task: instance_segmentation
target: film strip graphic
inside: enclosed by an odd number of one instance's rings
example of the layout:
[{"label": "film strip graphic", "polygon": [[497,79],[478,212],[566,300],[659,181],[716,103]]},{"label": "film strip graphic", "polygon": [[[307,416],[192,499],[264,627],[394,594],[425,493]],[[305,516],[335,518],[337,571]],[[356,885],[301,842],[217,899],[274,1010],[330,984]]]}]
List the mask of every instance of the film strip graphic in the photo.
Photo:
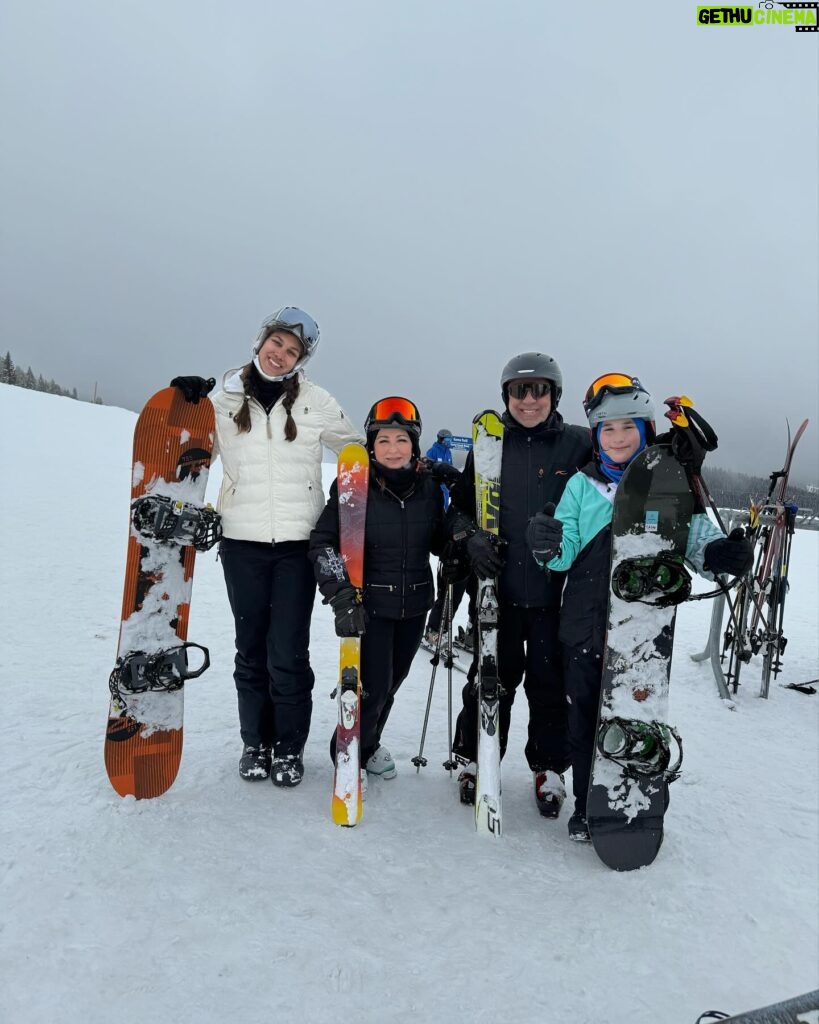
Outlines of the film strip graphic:
[{"label": "film strip graphic", "polygon": [[[795,32],[811,32],[816,33],[819,29],[819,2],[813,0],[813,2],[779,2],[778,5],[787,9],[794,10],[800,10],[811,9],[815,11],[817,24],[809,25],[801,25],[797,24],[795,27]],[[767,2],[763,7],[768,8]]]}]

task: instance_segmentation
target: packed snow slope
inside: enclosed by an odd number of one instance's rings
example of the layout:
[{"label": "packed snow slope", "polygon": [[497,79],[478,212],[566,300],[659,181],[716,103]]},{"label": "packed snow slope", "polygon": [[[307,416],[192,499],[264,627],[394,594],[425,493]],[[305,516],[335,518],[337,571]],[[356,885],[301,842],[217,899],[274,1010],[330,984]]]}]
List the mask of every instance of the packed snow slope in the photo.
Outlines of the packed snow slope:
[{"label": "packed snow slope", "polygon": [[[622,876],[605,868],[590,847],[569,843],[567,806],[557,822],[539,817],[523,753],[526,717],[522,698],[515,708],[509,754],[504,762],[504,838],[495,842],[475,835],[471,810],[458,804],[456,781],[440,766],[447,754],[447,678],[438,674],[426,747],[430,765],[417,774],[409,759],[417,752],[431,669],[422,653],[398,698],[384,738],[400,768],[396,780],[372,782],[360,827],[343,830],[330,822],[331,770],[328,754],[338,649],[329,609],[316,602],[311,653],[317,680],[304,784],[290,792],[241,781],[236,771],[240,748],[232,677],[233,633],[220,567],[213,552],[198,557],[189,637],[211,648],[212,669],[186,687],[185,748],[179,777],[167,795],[153,801],[120,800],[107,782],[102,755],[110,672],[116,651],[127,532],[134,414],[0,385],[2,588],[0,592],[3,920],[0,936],[0,1017],[7,1024],[100,1024],[324,1021],[575,1024],[691,1024],[704,1009],[747,1010],[816,988],[819,957],[817,697],[804,696],[777,685],[817,676],[817,532],[795,537],[784,671],[766,702],[758,698],[759,659],[746,669],[735,712],[719,701],[709,664],[690,660],[705,645],[711,606],[704,602],[680,609],[671,686],[671,717],[685,740],[684,777],[673,786],[665,844],[652,867]],[[208,494],[215,496],[219,469],[212,473]],[[456,708],[463,676],[455,675]]]}]

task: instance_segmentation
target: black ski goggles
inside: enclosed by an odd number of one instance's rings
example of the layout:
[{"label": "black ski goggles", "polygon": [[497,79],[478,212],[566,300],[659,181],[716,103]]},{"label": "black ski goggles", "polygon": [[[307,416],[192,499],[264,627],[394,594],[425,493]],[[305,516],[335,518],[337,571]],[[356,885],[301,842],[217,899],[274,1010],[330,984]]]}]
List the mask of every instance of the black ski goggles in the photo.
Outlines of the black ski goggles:
[{"label": "black ski goggles", "polygon": [[638,378],[619,373],[609,373],[599,377],[589,386],[583,401],[583,407],[587,416],[598,407],[607,395],[618,395],[631,393],[635,391],[647,392]]},{"label": "black ski goggles", "polygon": [[521,381],[513,381],[507,384],[507,389],[508,395],[517,400],[524,399],[527,393],[531,393],[532,397],[537,400],[551,393],[551,382],[542,380],[525,380]]}]

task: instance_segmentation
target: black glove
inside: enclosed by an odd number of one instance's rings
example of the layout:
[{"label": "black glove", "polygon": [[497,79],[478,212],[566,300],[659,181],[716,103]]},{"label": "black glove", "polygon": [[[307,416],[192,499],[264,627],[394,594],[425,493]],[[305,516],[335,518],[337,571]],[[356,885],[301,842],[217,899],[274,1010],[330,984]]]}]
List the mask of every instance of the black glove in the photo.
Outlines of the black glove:
[{"label": "black glove", "polygon": [[340,637],[361,637],[365,632],[367,617],[361,601],[359,592],[353,587],[345,587],[329,600],[335,616],[335,627],[336,635]]},{"label": "black glove", "polygon": [[479,578],[486,579],[496,577],[504,567],[505,561],[500,549],[500,542],[492,535],[482,530],[478,530],[470,536],[466,543],[466,550],[473,569]]},{"label": "black glove", "polygon": [[695,475],[700,474],[707,450],[689,429],[672,426],[670,431],[671,447],[673,455],[686,471]]},{"label": "black glove", "polygon": [[453,466],[449,464],[424,458],[423,462],[424,466],[435,481],[450,488],[460,477],[460,471]]},{"label": "black glove", "polygon": [[664,415],[671,421],[670,440],[672,452],[677,460],[690,474],[699,476],[706,453],[717,450],[718,438],[713,428],[694,407],[689,398],[674,396],[664,400],[669,409]]},{"label": "black glove", "polygon": [[529,519],[526,531],[526,542],[532,554],[539,563],[544,564],[561,554],[562,549],[563,523],[552,515],[555,509],[554,503],[549,503],[546,508]]},{"label": "black glove", "polygon": [[183,395],[186,401],[194,404],[198,404],[200,398],[208,395],[215,385],[215,378],[205,379],[199,376],[177,376],[170,382],[170,386],[178,388]]},{"label": "black glove", "polygon": [[704,551],[704,565],[706,569],[716,574],[726,574],[732,576],[742,576],[751,569],[753,562],[753,548],[751,544],[746,538],[742,527],[737,527],[731,531],[727,538],[715,540],[708,544]]}]

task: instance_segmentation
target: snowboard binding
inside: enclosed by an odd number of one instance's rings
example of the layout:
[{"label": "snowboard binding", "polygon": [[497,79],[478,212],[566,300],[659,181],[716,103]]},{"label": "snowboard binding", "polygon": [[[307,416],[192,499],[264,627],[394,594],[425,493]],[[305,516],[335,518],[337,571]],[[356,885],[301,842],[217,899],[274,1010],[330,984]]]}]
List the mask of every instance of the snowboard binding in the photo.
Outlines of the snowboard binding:
[{"label": "snowboard binding", "polygon": [[676,605],[687,600],[691,593],[691,577],[685,565],[677,558],[660,553],[650,556],[624,559],[613,569],[611,585],[614,595],[626,602],[639,602],[655,606],[664,607]]},{"label": "snowboard binding", "polygon": [[[149,654],[142,651],[132,651],[118,659],[109,679],[109,689],[114,700],[124,709],[126,705],[121,690],[137,694],[149,691],[161,691],[170,692],[181,688],[186,680],[199,677],[210,665],[208,648],[191,642]],[[192,670],[188,661],[188,651],[191,647],[201,651],[203,658],[202,665]]]},{"label": "snowboard binding", "polygon": [[[597,748],[602,756],[616,763],[631,777],[662,775],[666,783],[679,778],[683,757],[682,740],[674,727],[653,721],[645,722],[614,717],[601,722],[597,740]],[[676,743],[676,759],[671,761],[671,739]]]},{"label": "snowboard binding", "polygon": [[173,541],[182,545],[191,545],[198,551],[207,551],[222,538],[221,516],[210,505],[202,507],[161,495],[151,494],[141,496],[132,502],[132,523],[135,531],[141,538],[162,541]]}]

